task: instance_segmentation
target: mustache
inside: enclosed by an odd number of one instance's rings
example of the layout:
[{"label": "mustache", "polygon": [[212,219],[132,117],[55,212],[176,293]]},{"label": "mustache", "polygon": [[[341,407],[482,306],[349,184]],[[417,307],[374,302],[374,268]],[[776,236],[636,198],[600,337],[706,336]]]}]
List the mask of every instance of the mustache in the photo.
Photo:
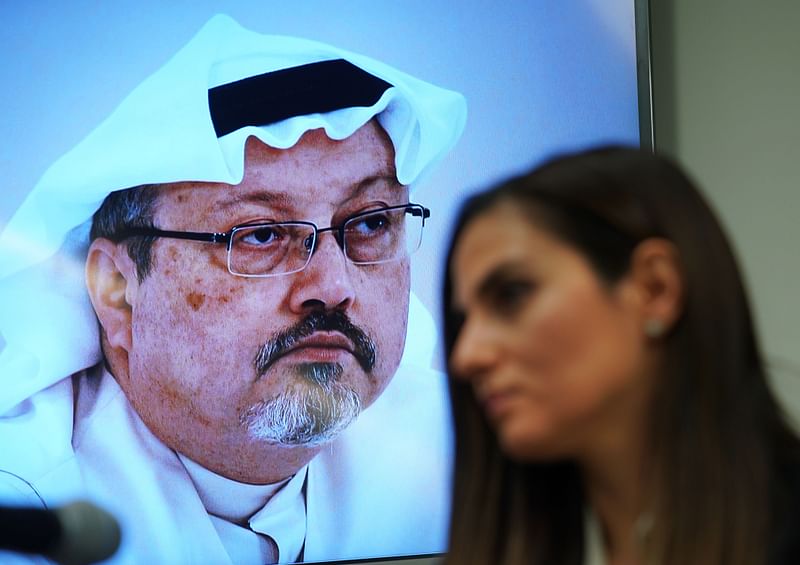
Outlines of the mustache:
[{"label": "mustache", "polygon": [[267,370],[281,357],[290,351],[301,340],[319,331],[336,332],[341,333],[351,342],[354,356],[359,364],[365,372],[371,372],[376,362],[376,345],[366,332],[351,322],[349,318],[344,312],[338,311],[329,312],[319,311],[314,311],[293,326],[275,334],[262,345],[257,352],[253,362],[258,378],[263,377]]}]

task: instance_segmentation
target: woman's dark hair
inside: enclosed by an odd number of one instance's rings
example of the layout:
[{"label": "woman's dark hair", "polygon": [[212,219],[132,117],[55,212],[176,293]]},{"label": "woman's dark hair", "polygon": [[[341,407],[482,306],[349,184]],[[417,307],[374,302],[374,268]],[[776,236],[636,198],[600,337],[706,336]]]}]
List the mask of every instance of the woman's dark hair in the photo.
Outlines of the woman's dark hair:
[{"label": "woman's dark hair", "polygon": [[[714,214],[686,175],[669,160],[634,148],[608,147],[555,159],[530,173],[512,179],[467,201],[461,210],[448,255],[444,294],[445,345],[448,360],[463,321],[460,313],[452,308],[451,262],[455,245],[473,220],[499,204],[508,203],[527,213],[530,221],[583,253],[601,279],[612,284],[627,272],[631,253],[641,241],[653,237],[668,239],[678,250],[687,293],[682,316],[663,339],[664,359],[649,430],[655,459],[655,490],[652,494],[654,527],[645,547],[649,557],[659,564],[748,565],[764,562],[783,483],[779,471],[797,460],[798,444],[768,387],[741,276],[729,244]],[[474,397],[470,385],[451,378],[450,392],[456,431],[456,453],[449,563],[459,564],[579,564],[583,562],[584,497],[579,471],[572,461],[521,463],[505,458]]]}]

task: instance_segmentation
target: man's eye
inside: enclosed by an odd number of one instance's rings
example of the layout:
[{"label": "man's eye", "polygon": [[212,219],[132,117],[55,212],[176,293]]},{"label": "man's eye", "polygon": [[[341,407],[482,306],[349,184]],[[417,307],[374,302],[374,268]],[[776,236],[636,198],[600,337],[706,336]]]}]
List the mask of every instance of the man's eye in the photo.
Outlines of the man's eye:
[{"label": "man's eye", "polygon": [[389,217],[384,214],[376,214],[361,218],[352,222],[351,230],[356,232],[360,235],[369,235],[387,228],[391,222]]},{"label": "man's eye", "polygon": [[270,226],[261,227],[243,230],[237,240],[238,242],[253,245],[261,246],[270,244],[276,242],[282,238],[279,230]]}]

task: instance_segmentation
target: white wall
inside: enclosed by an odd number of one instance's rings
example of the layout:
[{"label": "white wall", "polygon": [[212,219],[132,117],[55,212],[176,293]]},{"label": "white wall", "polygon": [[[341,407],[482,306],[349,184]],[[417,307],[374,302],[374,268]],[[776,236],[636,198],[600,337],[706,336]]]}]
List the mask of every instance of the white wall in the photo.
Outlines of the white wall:
[{"label": "white wall", "polygon": [[657,149],[676,156],[702,186],[716,208],[734,241],[747,279],[764,350],[772,368],[778,393],[790,406],[796,421],[800,421],[800,234],[800,54],[800,3],[793,0],[651,0],[651,12]]}]

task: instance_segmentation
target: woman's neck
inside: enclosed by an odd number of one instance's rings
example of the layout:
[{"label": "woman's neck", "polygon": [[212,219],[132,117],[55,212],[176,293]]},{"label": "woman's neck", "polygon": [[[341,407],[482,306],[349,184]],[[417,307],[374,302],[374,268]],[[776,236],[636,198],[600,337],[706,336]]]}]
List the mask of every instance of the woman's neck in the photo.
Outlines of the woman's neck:
[{"label": "woman's neck", "polygon": [[587,482],[587,491],[588,501],[599,522],[602,535],[603,544],[607,565],[642,565],[641,548],[636,535],[636,526],[642,514],[641,495],[632,488],[623,487],[620,491],[615,487],[601,486]]},{"label": "woman's neck", "polygon": [[587,500],[600,524],[608,565],[643,565],[642,526],[650,520],[651,500],[649,493],[644,451],[644,438],[636,430],[624,434],[625,438],[605,438],[605,445],[594,445],[598,448],[581,461],[582,472]]}]

